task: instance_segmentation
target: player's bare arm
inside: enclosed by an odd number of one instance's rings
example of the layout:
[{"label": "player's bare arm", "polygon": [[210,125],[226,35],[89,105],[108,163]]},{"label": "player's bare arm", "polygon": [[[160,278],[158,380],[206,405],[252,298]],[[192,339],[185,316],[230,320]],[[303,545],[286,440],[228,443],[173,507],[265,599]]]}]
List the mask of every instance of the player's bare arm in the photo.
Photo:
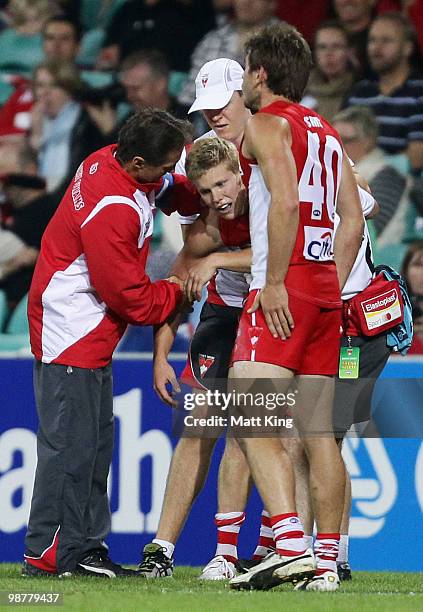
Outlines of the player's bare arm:
[{"label": "player's bare arm", "polygon": [[248,121],[242,153],[248,157],[256,159],[258,163],[271,198],[268,220],[268,257],[266,285],[258,295],[258,299],[252,309],[256,309],[260,303],[271,333],[275,337],[279,336],[283,339],[290,337],[294,322],[289,310],[288,297],[284,282],[296,238],[299,219],[299,202],[296,167],[291,150],[291,135],[288,122],[281,118],[264,114],[257,114]]},{"label": "player's bare arm", "polygon": [[219,218],[217,213],[209,208],[205,208],[198,219],[190,227],[187,233],[184,246],[177,258],[171,272],[185,281],[185,292],[189,301],[200,300],[203,288],[214,275],[218,268],[241,272],[249,272],[251,265],[251,248],[230,252],[218,252],[223,245],[219,229]]},{"label": "player's bare arm", "polygon": [[[199,218],[191,225],[186,233],[184,246],[173,264],[171,275],[184,281],[188,279],[190,268],[201,265],[203,269],[201,279],[207,278],[202,283],[200,289],[197,277],[195,285],[191,283],[188,288],[187,295],[188,302],[200,298],[203,285],[212,277],[216,269],[204,272],[204,267],[210,270],[210,266],[207,262],[208,256],[223,245],[218,228],[218,221],[209,209],[204,209]],[[160,326],[156,326],[154,332],[154,359],[153,370],[154,388],[161,400],[171,406],[177,405],[173,395],[180,392],[174,370],[168,361],[168,356],[174,341],[183,313],[179,311],[172,314],[166,322]],[[166,387],[169,383],[172,388],[171,394]],[[201,273],[199,270],[197,276]]]},{"label": "player's bare arm", "polygon": [[355,177],[347,157],[344,153],[343,159],[342,176],[338,196],[336,209],[340,219],[340,222],[335,236],[334,249],[334,257],[337,267],[339,282],[341,290],[344,286],[353,265],[358,252],[363,235],[364,221],[362,210]]}]

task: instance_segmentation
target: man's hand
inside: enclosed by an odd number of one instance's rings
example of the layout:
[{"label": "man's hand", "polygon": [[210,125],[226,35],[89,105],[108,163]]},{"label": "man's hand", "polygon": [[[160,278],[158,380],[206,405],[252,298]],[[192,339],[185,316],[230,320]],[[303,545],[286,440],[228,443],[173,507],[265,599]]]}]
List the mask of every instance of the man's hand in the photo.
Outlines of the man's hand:
[{"label": "man's hand", "polygon": [[261,307],[271,334],[276,338],[279,337],[284,340],[291,336],[291,331],[294,327],[294,322],[288,306],[288,293],[283,283],[276,285],[267,285],[257,294],[252,307],[246,312],[252,313]]},{"label": "man's hand", "polygon": [[[154,384],[153,382],[154,390],[162,401],[170,406],[175,407],[178,402],[174,399],[174,395],[181,392],[174,370],[167,361],[155,361],[154,364]],[[166,384],[170,384],[172,386],[172,390],[171,394],[167,391]]]},{"label": "man's hand", "polygon": [[183,289],[184,291],[184,281],[183,281],[178,277],[173,275],[164,280],[173,283],[178,284],[182,291]]},{"label": "man's hand", "polygon": [[187,277],[184,284],[184,290],[189,301],[199,300],[200,302],[202,295],[202,290],[204,286],[214,275],[216,271],[216,266],[214,265],[212,256],[208,256],[203,258],[197,263],[190,267]]},{"label": "man's hand", "polygon": [[107,136],[115,127],[117,123],[117,113],[109,101],[106,100],[99,106],[87,103],[85,104],[85,108],[93,121],[104,136]]},{"label": "man's hand", "polygon": [[356,171],[354,167],[352,168],[357,185],[369,193],[371,193],[371,190],[369,185],[367,181]]}]

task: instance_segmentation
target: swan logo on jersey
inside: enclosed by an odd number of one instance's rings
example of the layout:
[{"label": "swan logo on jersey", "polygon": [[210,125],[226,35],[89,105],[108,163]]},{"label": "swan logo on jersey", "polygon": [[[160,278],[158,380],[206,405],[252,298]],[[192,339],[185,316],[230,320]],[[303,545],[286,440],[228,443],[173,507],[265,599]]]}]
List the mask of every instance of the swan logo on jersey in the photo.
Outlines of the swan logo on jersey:
[{"label": "swan logo on jersey", "polygon": [[97,171],[99,164],[97,161],[96,163],[92,164],[89,170],[89,174],[92,175]]},{"label": "swan logo on jersey", "polygon": [[199,354],[199,361],[200,375],[202,379],[215,361],[215,357],[213,356],[206,355],[202,354]]},{"label": "swan logo on jersey", "polygon": [[333,250],[332,246],[333,230],[329,228],[305,226],[304,229],[304,247],[303,254],[305,259],[313,261],[329,261],[333,259]]},{"label": "swan logo on jersey", "polygon": [[368,538],[373,537],[384,528],[386,517],[394,506],[398,495],[398,483],[396,475],[385,447],[383,441],[377,438],[347,438],[344,442],[342,453],[351,479],[353,510],[350,525],[350,533],[351,537]]}]

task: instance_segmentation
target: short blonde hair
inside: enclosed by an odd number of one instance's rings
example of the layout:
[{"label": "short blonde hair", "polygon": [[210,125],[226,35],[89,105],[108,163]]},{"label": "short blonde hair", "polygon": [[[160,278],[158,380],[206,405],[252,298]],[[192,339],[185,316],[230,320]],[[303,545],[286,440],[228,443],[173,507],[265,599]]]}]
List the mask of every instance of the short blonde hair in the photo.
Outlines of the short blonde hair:
[{"label": "short blonde hair", "polygon": [[239,160],[237,148],[231,142],[215,137],[209,137],[197,140],[193,145],[189,152],[186,162],[186,172],[189,179],[194,183],[210,169],[216,167],[222,163],[226,163],[229,169],[235,174],[239,172]]}]

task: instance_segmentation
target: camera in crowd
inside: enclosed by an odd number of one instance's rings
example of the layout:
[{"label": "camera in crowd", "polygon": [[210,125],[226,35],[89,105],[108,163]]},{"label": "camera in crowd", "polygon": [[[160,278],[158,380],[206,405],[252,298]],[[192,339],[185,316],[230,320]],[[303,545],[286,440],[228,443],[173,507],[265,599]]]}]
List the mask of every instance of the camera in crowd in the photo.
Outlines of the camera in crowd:
[{"label": "camera in crowd", "polygon": [[88,86],[81,91],[79,97],[79,102],[102,107],[105,102],[109,102],[112,107],[116,108],[119,104],[127,101],[125,89],[119,82],[113,82],[112,84],[102,87],[94,88]]}]

